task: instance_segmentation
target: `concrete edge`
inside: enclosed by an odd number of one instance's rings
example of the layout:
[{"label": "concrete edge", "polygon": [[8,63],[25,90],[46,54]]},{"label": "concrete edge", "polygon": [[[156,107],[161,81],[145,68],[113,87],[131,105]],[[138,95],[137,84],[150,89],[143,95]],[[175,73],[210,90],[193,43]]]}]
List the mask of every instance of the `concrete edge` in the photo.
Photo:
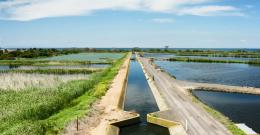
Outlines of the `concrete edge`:
[{"label": "concrete edge", "polygon": [[165,119],[161,117],[156,115],[157,113],[161,113],[163,111],[158,111],[160,112],[156,112],[148,114],[147,115],[147,121],[150,123],[154,124],[168,128],[170,135],[187,135],[187,134],[183,126],[179,122],[166,119]]},{"label": "concrete edge", "polygon": [[[119,135],[120,131],[120,127],[122,127],[138,123],[140,122],[140,115],[136,113],[134,114],[136,115],[129,118],[124,119],[120,119],[116,121],[109,123],[106,128],[106,135]],[[127,113],[131,113],[133,112],[129,112]]]},{"label": "concrete edge", "polygon": [[128,63],[127,68],[127,72],[124,79],[124,83],[121,91],[120,96],[118,100],[117,107],[119,109],[123,109],[124,107],[124,103],[126,92],[127,85],[128,79],[129,70],[130,66],[130,59],[131,55],[127,57],[130,57],[128,58],[127,59]]},{"label": "concrete edge", "polygon": [[161,117],[156,115],[157,113],[161,113],[159,112],[153,112],[155,113],[151,113],[147,114],[147,120],[150,124],[151,123],[162,126],[168,128],[172,127],[173,126],[180,125],[180,123],[166,119],[162,118]]},{"label": "concrete edge", "polygon": [[119,127],[122,127],[138,123],[140,122],[140,115],[137,113],[124,111],[124,112],[133,114],[133,116],[129,118],[121,119],[118,120],[114,122],[108,123],[111,125]]}]

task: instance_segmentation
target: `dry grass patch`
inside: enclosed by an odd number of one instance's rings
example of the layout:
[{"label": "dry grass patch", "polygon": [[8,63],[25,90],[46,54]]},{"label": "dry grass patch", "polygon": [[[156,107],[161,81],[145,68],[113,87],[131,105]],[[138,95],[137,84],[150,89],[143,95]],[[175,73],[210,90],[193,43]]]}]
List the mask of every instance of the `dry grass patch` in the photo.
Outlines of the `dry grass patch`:
[{"label": "dry grass patch", "polygon": [[88,75],[81,74],[67,75],[60,75],[48,74],[50,75],[42,74],[37,74],[15,73],[4,73],[0,74],[0,89],[3,90],[14,90],[19,91],[28,88],[53,88],[58,86],[62,83],[64,83],[73,80],[78,80],[87,79],[88,77]]}]

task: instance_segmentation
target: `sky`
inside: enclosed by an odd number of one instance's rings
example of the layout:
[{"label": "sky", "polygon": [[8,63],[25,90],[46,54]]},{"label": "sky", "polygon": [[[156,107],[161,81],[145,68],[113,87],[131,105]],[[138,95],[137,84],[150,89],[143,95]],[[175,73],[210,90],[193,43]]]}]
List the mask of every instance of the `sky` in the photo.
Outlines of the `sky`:
[{"label": "sky", "polygon": [[133,47],[152,48],[160,48],[167,46],[174,48],[260,48],[260,0],[0,0],[0,48],[26,48],[30,47],[49,48],[77,47],[116,48],[129,48]]}]

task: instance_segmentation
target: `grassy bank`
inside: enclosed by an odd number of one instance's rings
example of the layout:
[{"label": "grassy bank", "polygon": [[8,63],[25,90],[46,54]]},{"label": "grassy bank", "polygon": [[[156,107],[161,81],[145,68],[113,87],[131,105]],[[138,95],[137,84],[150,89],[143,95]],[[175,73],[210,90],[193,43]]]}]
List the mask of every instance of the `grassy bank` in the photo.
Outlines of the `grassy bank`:
[{"label": "grassy bank", "polygon": [[123,62],[125,58],[121,58],[110,67],[101,72],[95,74],[88,80],[83,80],[71,81],[58,87],[51,89],[30,89],[22,91],[0,91],[0,97],[1,99],[0,104],[1,108],[0,123],[0,134],[9,135],[17,135],[15,134],[24,135],[31,135],[56,134],[62,131],[66,124],[71,121],[78,117],[82,117],[90,110],[91,104],[105,94]]},{"label": "grassy bank", "polygon": [[214,57],[230,57],[247,58],[260,58],[260,52],[259,48],[258,50],[251,51],[244,49],[229,50],[225,50],[207,49],[184,49],[186,50],[180,49],[182,50],[176,49],[147,49],[149,50],[140,49],[139,51],[147,52],[152,53],[170,53],[174,54],[178,56],[197,56]]},{"label": "grassy bank", "polygon": [[250,61],[233,60],[216,60],[204,58],[203,59],[201,58],[195,58],[181,57],[178,57],[174,58],[169,58],[165,60],[172,61],[177,61],[192,62],[208,63],[234,63],[247,64],[256,65],[260,65],[260,60]]},{"label": "grassy bank", "polygon": [[190,89],[190,94],[191,94],[193,98],[193,102],[194,102],[199,105],[205,110],[212,116],[217,120],[223,124],[233,135],[246,135],[246,133],[245,133],[235,125],[236,124],[232,122],[229,118],[225,116],[221,113],[213,108],[207,105],[200,101],[198,97],[197,97],[193,94],[192,93]]},{"label": "grassy bank", "polygon": [[229,51],[219,51],[209,50],[205,50],[203,51],[187,51],[177,52],[176,55],[179,56],[197,56],[214,57],[229,57],[246,58],[260,58],[260,52],[258,51],[252,52],[243,50]]},{"label": "grassy bank", "polygon": [[47,74],[89,74],[102,71],[102,69],[29,69],[31,70],[25,69],[14,69],[10,70],[4,70],[0,71],[0,73],[30,73]]}]

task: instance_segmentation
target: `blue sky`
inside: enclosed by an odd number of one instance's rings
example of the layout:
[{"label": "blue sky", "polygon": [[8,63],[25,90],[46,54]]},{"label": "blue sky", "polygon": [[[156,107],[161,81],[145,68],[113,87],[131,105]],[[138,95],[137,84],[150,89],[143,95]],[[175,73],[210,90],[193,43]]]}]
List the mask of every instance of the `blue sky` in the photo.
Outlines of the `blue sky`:
[{"label": "blue sky", "polygon": [[89,0],[0,0],[0,47],[96,47],[145,47],[152,48],[168,46],[179,48],[260,48],[260,0],[123,0]]}]

